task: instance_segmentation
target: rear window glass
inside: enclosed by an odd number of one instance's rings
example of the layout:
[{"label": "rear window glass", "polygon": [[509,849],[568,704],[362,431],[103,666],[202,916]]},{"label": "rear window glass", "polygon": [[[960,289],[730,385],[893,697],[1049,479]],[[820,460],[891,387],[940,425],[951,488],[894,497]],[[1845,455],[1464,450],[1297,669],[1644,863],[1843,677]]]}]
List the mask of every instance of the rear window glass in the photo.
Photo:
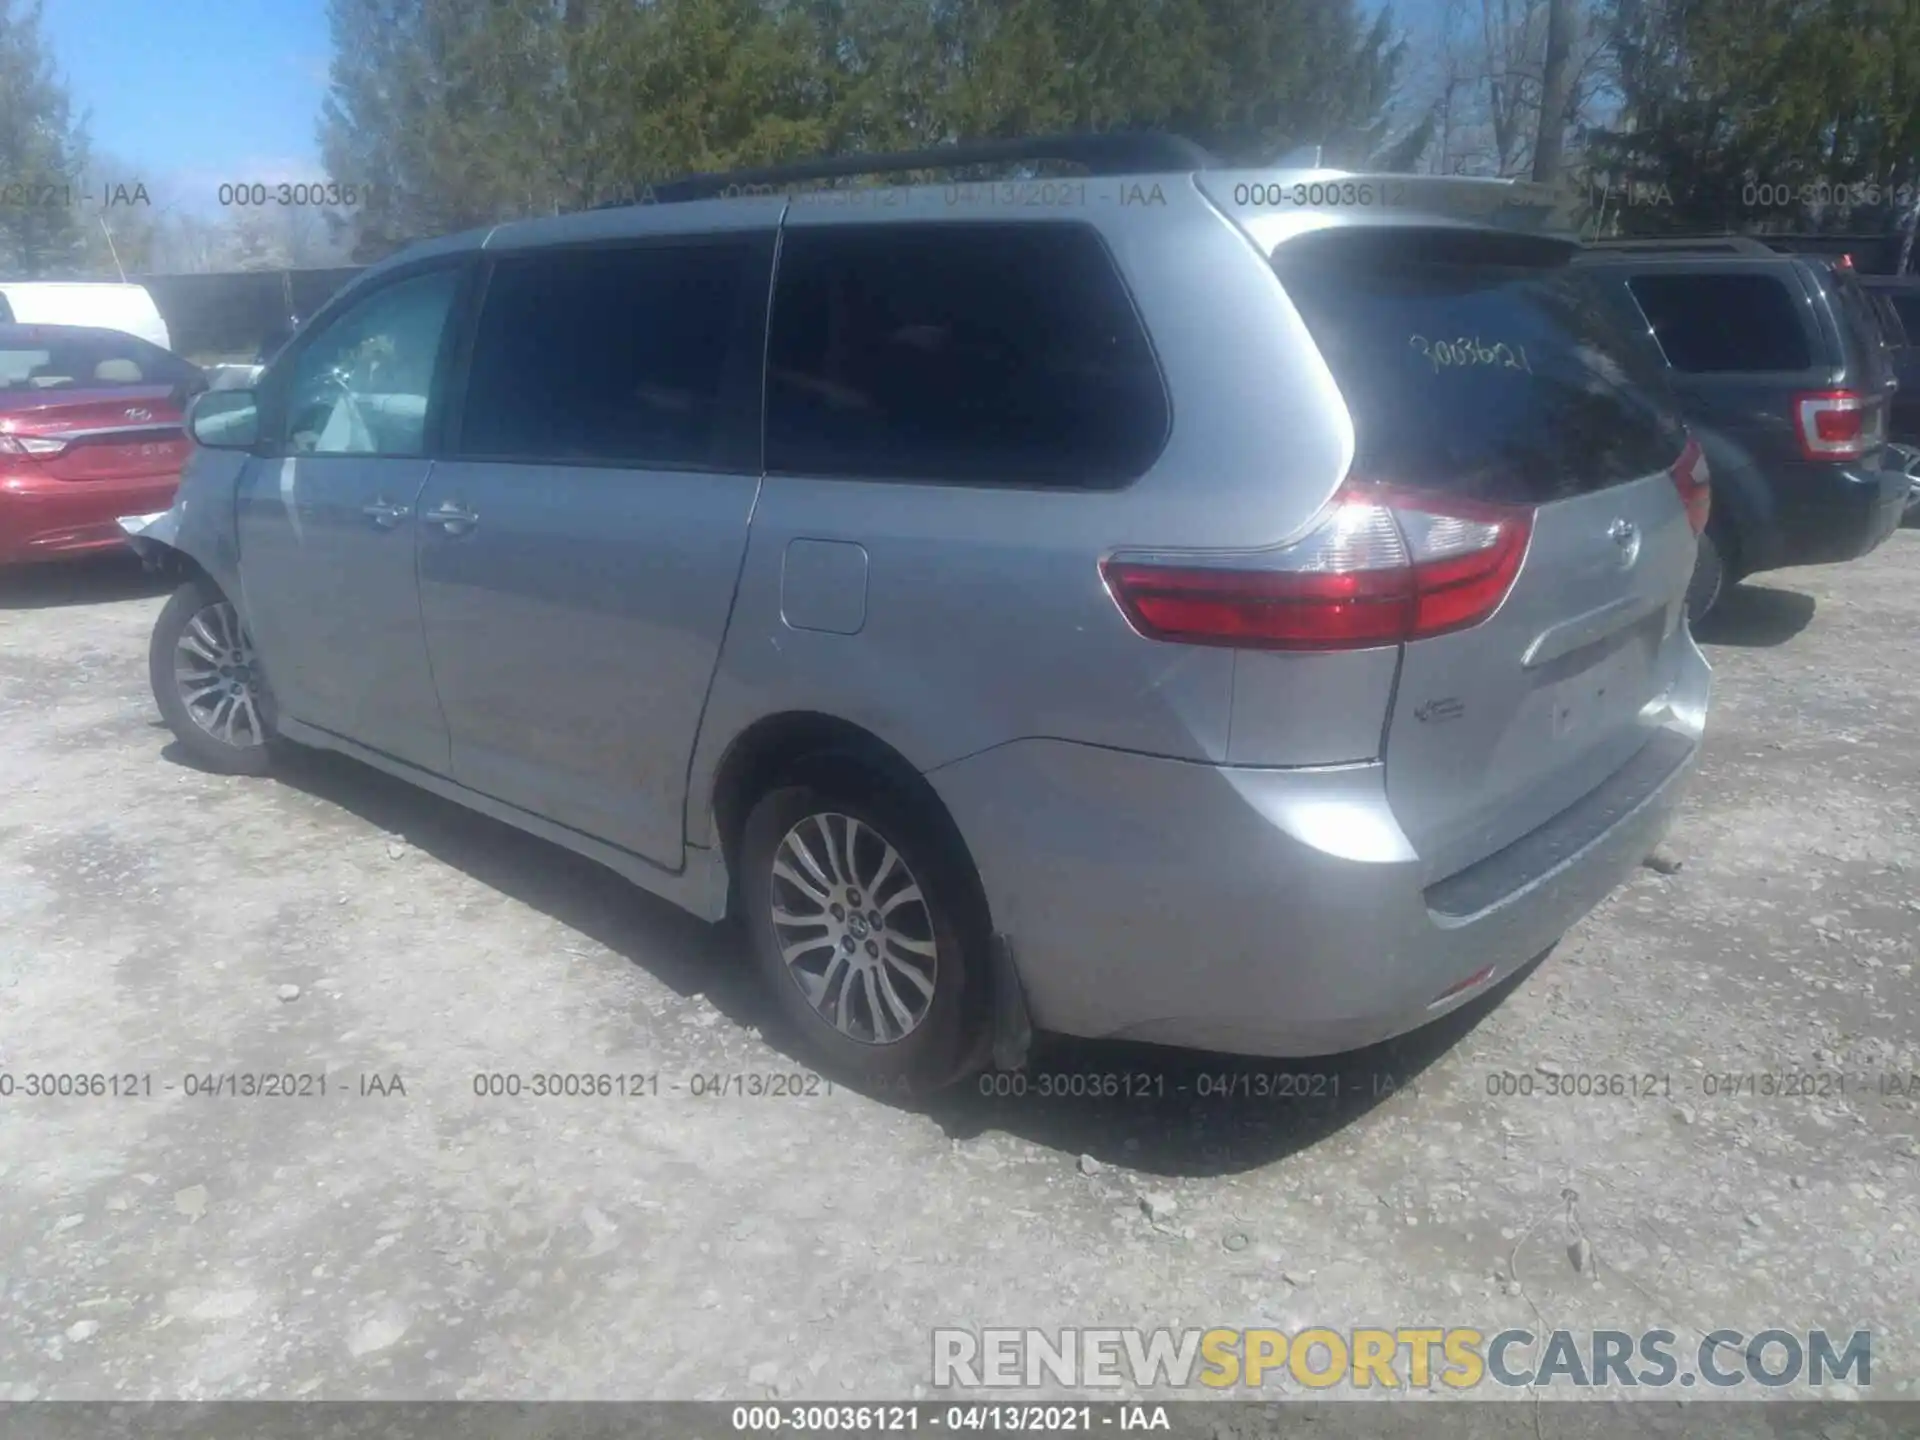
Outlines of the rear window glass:
[{"label": "rear window glass", "polygon": [[1762,274],[1691,273],[1635,276],[1628,284],[1672,367],[1688,373],[1800,371],[1813,366],[1812,350],[1793,297],[1778,276]]},{"label": "rear window glass", "polygon": [[768,363],[767,464],[775,471],[963,483],[1013,483],[1064,488],[1119,487],[1147,470],[1163,446],[1170,421],[1163,382],[1123,281],[1096,233],[1074,224],[941,225],[795,229],[783,238],[775,289]]},{"label": "rear window glass", "polygon": [[131,335],[103,329],[30,325],[0,326],[0,388],[12,390],[85,389],[94,390],[149,386],[196,386],[204,379],[196,367],[167,351]]},{"label": "rear window glass", "polygon": [[1403,231],[1358,236],[1351,231],[1303,237],[1279,248],[1273,263],[1340,387],[1356,428],[1355,474],[1485,499],[1542,504],[1637,478],[1671,465],[1685,444],[1684,431],[1662,400],[1664,385],[1593,288],[1563,263],[1565,249],[1518,237],[1459,236]]},{"label": "rear window glass", "polygon": [[1857,335],[1876,343],[1884,343],[1888,338],[1879,313],[1866,290],[1852,273],[1836,270],[1831,273],[1831,283],[1839,300],[1842,313]]},{"label": "rear window glass", "polygon": [[1900,318],[1909,343],[1920,345],[1920,294],[1903,293],[1887,296],[1888,301]]},{"label": "rear window glass", "polygon": [[1901,316],[1888,297],[1883,294],[1872,294],[1870,297],[1884,333],[1889,343],[1897,347],[1903,347],[1909,343],[1905,326]]}]

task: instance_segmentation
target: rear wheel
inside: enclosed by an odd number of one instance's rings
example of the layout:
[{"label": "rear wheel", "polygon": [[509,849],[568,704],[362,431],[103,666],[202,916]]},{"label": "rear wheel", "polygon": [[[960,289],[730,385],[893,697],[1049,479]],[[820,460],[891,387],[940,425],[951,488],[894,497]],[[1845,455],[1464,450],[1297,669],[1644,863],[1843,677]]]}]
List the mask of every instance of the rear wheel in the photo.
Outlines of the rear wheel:
[{"label": "rear wheel", "polygon": [[277,743],[271,704],[257,656],[233,605],[210,581],[197,576],[181,586],[162,609],[151,638],[149,657],[150,680],[159,711],[177,740],[199,765],[224,773],[262,775],[271,768]]},{"label": "rear wheel", "polygon": [[1723,542],[1711,525],[1699,537],[1695,568],[1688,587],[1686,599],[1687,612],[1690,623],[1697,623],[1712,611],[1719,601],[1727,585],[1731,584]]},{"label": "rear wheel", "polygon": [[960,1079],[984,1019],[987,925],[966,863],[909,801],[882,786],[818,779],[773,790],[761,799],[747,818],[738,852],[744,916],[759,969],[785,1016],[825,1068],[886,1087],[931,1090]]}]

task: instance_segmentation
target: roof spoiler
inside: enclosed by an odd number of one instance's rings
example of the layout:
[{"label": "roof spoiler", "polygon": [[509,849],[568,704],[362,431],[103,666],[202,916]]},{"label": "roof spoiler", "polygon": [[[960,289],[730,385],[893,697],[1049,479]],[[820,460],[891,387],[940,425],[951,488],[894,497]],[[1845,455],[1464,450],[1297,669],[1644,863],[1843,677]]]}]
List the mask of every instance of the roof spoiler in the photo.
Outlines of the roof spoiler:
[{"label": "roof spoiler", "polygon": [[1275,166],[1264,169],[1203,171],[1194,180],[1214,204],[1243,226],[1254,223],[1291,232],[1350,219],[1389,225],[1451,224],[1522,232],[1577,244],[1577,195],[1557,187],[1507,179]]}]

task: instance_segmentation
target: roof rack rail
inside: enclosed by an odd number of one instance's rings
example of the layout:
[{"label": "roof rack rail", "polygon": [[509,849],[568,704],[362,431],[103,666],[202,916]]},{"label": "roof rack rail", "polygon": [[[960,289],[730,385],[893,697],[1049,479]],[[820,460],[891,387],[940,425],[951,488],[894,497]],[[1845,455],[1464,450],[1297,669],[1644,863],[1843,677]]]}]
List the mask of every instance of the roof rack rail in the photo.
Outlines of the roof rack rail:
[{"label": "roof rack rail", "polygon": [[999,164],[1061,162],[1083,166],[1094,175],[1216,168],[1220,160],[1195,142],[1176,135],[1157,132],[1104,132],[952,144],[913,152],[835,156],[777,166],[687,175],[641,187],[642,199],[610,201],[593,208],[620,208],[637,203],[671,203],[718,197],[750,187],[770,187],[787,183]]},{"label": "roof rack rail", "polygon": [[1605,239],[1588,242],[1590,250],[1626,255],[1687,253],[1716,254],[1776,255],[1780,252],[1760,239],[1748,235],[1724,234],[1711,236],[1617,239]]}]

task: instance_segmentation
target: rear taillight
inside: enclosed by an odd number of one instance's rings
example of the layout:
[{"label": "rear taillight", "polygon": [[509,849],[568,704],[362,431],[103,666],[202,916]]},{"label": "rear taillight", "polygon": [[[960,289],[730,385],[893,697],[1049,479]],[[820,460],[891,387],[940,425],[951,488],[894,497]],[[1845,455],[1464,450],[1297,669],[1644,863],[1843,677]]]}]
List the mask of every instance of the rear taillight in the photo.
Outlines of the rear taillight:
[{"label": "rear taillight", "polygon": [[1114,556],[1100,567],[1110,592],[1136,632],[1153,639],[1257,649],[1335,650],[1394,644],[1473,626],[1499,609],[1520,569],[1531,533],[1532,511],[1349,481],[1302,539],[1276,550],[1205,557]]},{"label": "rear taillight", "polygon": [[0,455],[12,455],[39,458],[57,455],[66,450],[68,442],[62,439],[38,436],[21,436],[0,434]]},{"label": "rear taillight", "polygon": [[1711,495],[1709,465],[1697,440],[1689,437],[1683,452],[1672,468],[1670,473],[1684,505],[1690,526],[1696,535],[1703,533],[1709,519]]},{"label": "rear taillight", "polygon": [[1802,453],[1808,460],[1857,460],[1882,441],[1884,430],[1884,409],[1879,401],[1850,390],[1804,392],[1793,398],[1795,430]]}]

